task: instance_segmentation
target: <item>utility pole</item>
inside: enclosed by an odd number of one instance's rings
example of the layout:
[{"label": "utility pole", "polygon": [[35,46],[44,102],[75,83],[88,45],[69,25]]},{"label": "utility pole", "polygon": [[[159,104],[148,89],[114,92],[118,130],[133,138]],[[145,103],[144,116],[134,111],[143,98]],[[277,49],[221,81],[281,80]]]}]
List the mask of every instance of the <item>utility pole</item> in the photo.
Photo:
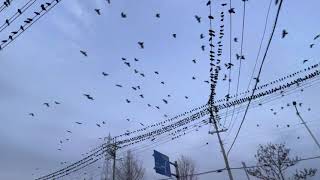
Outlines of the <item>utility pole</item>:
[{"label": "utility pole", "polygon": [[294,100],[293,103],[293,104],[295,108],[297,116],[298,116],[304,125],[311,136],[318,147],[320,151],[320,145],[318,141],[315,136],[314,136],[312,132],[309,128],[305,121],[304,121],[297,108],[297,104]]},{"label": "utility pole", "polygon": [[210,110],[210,122],[213,122],[216,133],[218,137],[219,142],[225,163],[228,174],[230,180],[233,180],[232,172],[231,171],[228,160],[223,144],[223,143],[220,136],[220,132],[217,125],[217,121],[214,116],[213,112],[214,106],[212,100],[212,98],[210,98],[209,102],[211,106],[209,112]]},{"label": "utility pole", "polygon": [[249,173],[248,175],[247,168],[245,162],[242,162],[243,168],[246,174],[248,180],[250,180]]},{"label": "utility pole", "polygon": [[112,176],[113,180],[115,180],[115,176],[116,164],[116,150],[117,148],[116,143],[116,139],[114,139],[114,144],[112,144],[112,149],[111,154],[113,158],[113,172]]},{"label": "utility pole", "polygon": [[180,180],[180,175],[178,167],[178,164],[176,160],[174,163],[174,165],[176,172],[176,176],[177,180]]}]

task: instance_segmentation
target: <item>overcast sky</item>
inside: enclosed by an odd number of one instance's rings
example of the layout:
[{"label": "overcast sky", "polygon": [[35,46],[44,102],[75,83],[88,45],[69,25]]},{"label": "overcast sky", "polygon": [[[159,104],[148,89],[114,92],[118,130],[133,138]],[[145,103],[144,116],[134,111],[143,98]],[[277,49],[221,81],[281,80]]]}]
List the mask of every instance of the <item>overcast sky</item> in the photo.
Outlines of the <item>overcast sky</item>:
[{"label": "overcast sky", "polygon": [[[112,0],[110,5],[104,0],[63,0],[58,5],[12,43],[0,52],[0,179],[12,180],[25,179],[33,179],[64,167],[59,163],[65,161],[69,164],[82,158],[82,154],[101,144],[104,136],[121,134],[128,130],[134,130],[142,127],[140,123],[147,125],[156,123],[177,115],[207,103],[209,94],[209,85],[203,81],[209,80],[208,8],[205,0]],[[229,156],[231,167],[240,167],[243,160],[248,165],[255,165],[254,154],[259,144],[285,142],[292,150],[292,156],[310,157],[320,154],[319,150],[296,115],[293,107],[286,105],[294,100],[303,103],[299,109],[316,137],[320,138],[318,109],[319,89],[318,83],[275,100],[250,109],[238,139]],[[320,31],[318,6],[320,2],[316,0],[306,1],[284,1],[277,28],[260,79],[262,84],[272,81],[319,62],[319,42],[312,40]],[[159,179],[165,177],[155,174],[152,153],[155,149],[169,156],[172,161],[185,154],[196,162],[198,172],[224,168],[224,163],[216,136],[207,134],[213,127],[203,126],[196,131],[158,146],[140,150],[134,152],[143,163],[146,169],[146,179]],[[263,32],[269,0],[247,1],[243,49],[245,59],[242,63],[239,92],[246,91],[251,77]],[[232,61],[234,65],[231,78],[231,95],[236,93],[237,79],[239,63],[236,59],[235,53],[240,54],[240,48],[243,7],[241,0],[231,2],[234,9],[232,38],[237,37],[239,42],[232,44]],[[222,8],[220,4],[228,0],[221,0],[213,6],[215,27],[220,26],[219,15],[221,11],[225,12],[225,35],[223,39],[223,63],[228,62],[229,44],[229,23],[228,6]],[[0,39],[4,39],[28,17],[45,1],[40,0],[13,24],[0,33]],[[229,148],[239,126],[243,113],[234,114],[235,125],[222,135],[225,147]],[[64,179],[92,176],[99,180],[101,161]],[[28,1],[13,1],[10,7],[1,12],[0,17],[3,22]],[[216,99],[222,98],[228,93],[228,81],[222,81],[223,75],[229,72],[223,67],[219,80]],[[270,34],[275,17],[277,7],[272,1],[265,39],[262,48],[263,53]],[[199,176],[199,180],[220,179],[228,179],[226,172]],[[291,169],[307,167],[320,167],[320,159],[300,163]],[[234,175],[237,180],[247,179],[243,170],[235,170]],[[282,29],[288,30],[288,35],[281,40]],[[144,49],[139,48],[137,41],[144,41]],[[89,100],[82,94],[90,94],[95,100]],[[132,67],[127,66],[121,58],[126,58]],[[201,23],[196,22],[195,15],[202,17]],[[101,16],[96,15],[95,8],[101,9]],[[231,121],[230,115],[226,120],[226,127]],[[126,14],[128,18],[121,18],[121,11]],[[83,56],[79,50],[86,51],[88,56]],[[140,90],[134,91],[131,87],[140,86]],[[310,43],[315,43],[314,49],[309,48]],[[200,39],[200,33],[205,35],[205,39]],[[201,50],[201,45],[205,45],[205,51]],[[319,179],[319,173],[312,179]],[[156,13],[160,13],[160,18],[155,17]],[[50,107],[46,107],[43,103],[49,103]],[[28,114],[34,112],[34,118]],[[126,149],[118,153],[121,156]],[[102,72],[109,73],[103,77]],[[164,103],[162,99],[166,99],[168,104]],[[259,62],[263,59],[260,53]],[[136,75],[134,69],[140,71]],[[132,102],[127,104],[126,98]],[[83,172],[91,172],[85,176]],[[303,64],[304,59],[310,60]],[[176,39],[171,35],[176,33]],[[196,63],[191,62],[196,58]],[[144,78],[139,73],[145,74]]]}]

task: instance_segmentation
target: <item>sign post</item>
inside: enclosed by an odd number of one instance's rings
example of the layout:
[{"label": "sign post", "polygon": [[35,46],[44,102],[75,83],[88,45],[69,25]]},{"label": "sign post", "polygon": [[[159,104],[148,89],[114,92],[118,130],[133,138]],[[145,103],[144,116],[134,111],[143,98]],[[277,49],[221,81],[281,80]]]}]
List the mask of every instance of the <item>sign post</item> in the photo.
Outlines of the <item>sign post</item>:
[{"label": "sign post", "polygon": [[[154,149],[154,154],[153,154],[155,162],[155,166],[154,168],[156,172],[157,173],[168,177],[175,176],[177,179],[178,180],[180,179],[178,167],[177,161],[176,161],[173,163],[169,161],[169,157],[155,150]],[[173,174],[171,173],[170,164],[174,166],[176,170],[176,174]]]}]

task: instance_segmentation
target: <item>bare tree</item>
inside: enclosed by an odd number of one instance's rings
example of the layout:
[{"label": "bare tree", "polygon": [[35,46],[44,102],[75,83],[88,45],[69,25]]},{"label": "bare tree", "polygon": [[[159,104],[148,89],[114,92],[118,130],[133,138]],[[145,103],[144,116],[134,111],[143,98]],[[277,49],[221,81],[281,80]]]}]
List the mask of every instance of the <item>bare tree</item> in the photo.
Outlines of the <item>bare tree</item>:
[{"label": "bare tree", "polygon": [[[257,167],[250,168],[246,171],[251,175],[259,179],[268,180],[285,180],[285,171],[290,167],[295,165],[299,162],[299,158],[297,156],[293,158],[289,158],[290,149],[286,148],[284,144],[269,144],[265,145],[260,145],[255,156],[257,160]],[[294,180],[302,180],[308,177],[314,176],[317,170],[312,168],[310,169],[304,169],[304,171],[299,171],[297,170],[293,177]]]},{"label": "bare tree", "polygon": [[195,171],[195,164],[193,160],[182,155],[178,160],[178,168],[180,176],[180,180],[196,180],[198,179],[197,176],[194,175]]},{"label": "bare tree", "polygon": [[127,155],[119,162],[118,161],[118,165],[116,168],[116,174],[117,180],[143,180],[144,178],[145,170],[142,165],[142,162],[136,159],[130,151],[127,151]]}]

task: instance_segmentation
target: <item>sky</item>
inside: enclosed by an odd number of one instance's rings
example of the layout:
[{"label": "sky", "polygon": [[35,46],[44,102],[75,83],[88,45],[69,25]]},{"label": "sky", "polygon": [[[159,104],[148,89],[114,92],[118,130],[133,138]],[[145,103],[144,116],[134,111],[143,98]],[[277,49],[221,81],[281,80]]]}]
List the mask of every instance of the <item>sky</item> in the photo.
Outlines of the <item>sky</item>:
[{"label": "sky", "polygon": [[[74,1],[62,0],[60,3],[0,52],[0,173],[0,179],[12,180],[33,179],[62,168],[82,158],[82,154],[88,152],[104,142],[100,139],[110,135],[114,136],[143,127],[139,124],[149,125],[171,118],[207,103],[211,87],[203,81],[209,80],[208,8],[205,0],[117,0],[107,4],[106,0]],[[254,155],[259,144],[286,142],[293,156],[308,157],[319,155],[319,150],[296,115],[293,106],[286,106],[294,101],[303,103],[299,109],[316,137],[320,138],[318,110],[319,87],[316,82],[307,87],[293,92],[269,102],[269,98],[259,101],[263,106],[253,106],[249,110],[238,139],[228,157],[231,167],[240,167],[243,160],[248,166],[256,164]],[[260,84],[267,83],[319,62],[319,41],[312,40],[320,31],[318,8],[320,4],[317,0],[311,0],[307,2],[295,1],[284,1],[275,33],[260,76]],[[214,128],[210,125],[206,125],[177,139],[166,142],[144,148],[140,146],[150,144],[150,141],[124,149],[119,152],[119,158],[130,148],[146,169],[146,179],[160,179],[165,177],[154,173],[154,161],[152,155],[154,149],[168,155],[173,161],[183,154],[193,159],[199,172],[224,168],[224,164],[217,137],[207,133]],[[243,48],[245,58],[242,62],[238,92],[246,92],[254,68],[270,1],[266,0],[247,1],[246,8]],[[232,38],[237,37],[239,41],[231,44],[233,66],[232,70],[230,94],[236,94],[239,63],[234,54],[240,54],[243,11],[243,1],[231,1],[236,13],[232,17]],[[228,8],[219,5],[230,1],[222,0],[213,4],[214,26],[217,32],[220,25],[224,23],[223,51],[222,62],[226,64],[229,60],[229,37],[230,30]],[[230,116],[221,119],[229,130],[221,134],[225,148],[229,149],[244,113],[235,111],[233,121]],[[7,28],[0,32],[0,39],[6,39],[11,32],[19,28],[25,19],[39,9],[44,0],[38,0],[32,7]],[[63,179],[95,178],[99,179],[101,172],[96,166],[103,166],[101,161]],[[258,61],[259,65],[272,29],[277,7],[272,0],[266,31]],[[9,7],[0,13],[1,20],[3,23],[28,1],[13,1]],[[229,72],[223,66],[217,88],[216,99],[222,99],[228,92],[228,81],[222,81],[223,75]],[[297,168],[312,167],[320,167],[320,159],[301,162],[289,170],[288,175]],[[199,180],[220,179],[228,179],[226,172],[198,176]],[[233,170],[235,179],[247,179],[243,170]],[[221,10],[225,13],[224,22],[219,22]],[[284,29],[289,33],[284,39],[280,38]],[[89,100],[82,94],[90,94],[95,100]],[[138,46],[139,40],[144,42],[144,50]],[[100,8],[101,15],[96,15],[95,8]],[[81,55],[80,50],[86,51],[88,57]],[[130,63],[130,67],[124,64],[123,57]],[[202,17],[200,23],[195,19],[195,15]],[[128,18],[121,18],[121,11],[126,14]],[[138,86],[142,88],[136,91],[131,88]],[[205,38],[200,40],[200,34],[204,34]],[[313,48],[308,47],[312,43],[316,43]],[[205,51],[201,50],[201,45],[205,45]],[[319,173],[312,179],[319,179]],[[160,13],[160,18],[156,18],[156,13]],[[28,114],[34,112],[34,118]],[[49,103],[49,108],[42,103]],[[168,104],[164,103],[162,99],[166,99]],[[109,74],[103,77],[102,72]],[[306,58],[309,62],[303,63]],[[134,69],[140,72],[135,74]]]}]

